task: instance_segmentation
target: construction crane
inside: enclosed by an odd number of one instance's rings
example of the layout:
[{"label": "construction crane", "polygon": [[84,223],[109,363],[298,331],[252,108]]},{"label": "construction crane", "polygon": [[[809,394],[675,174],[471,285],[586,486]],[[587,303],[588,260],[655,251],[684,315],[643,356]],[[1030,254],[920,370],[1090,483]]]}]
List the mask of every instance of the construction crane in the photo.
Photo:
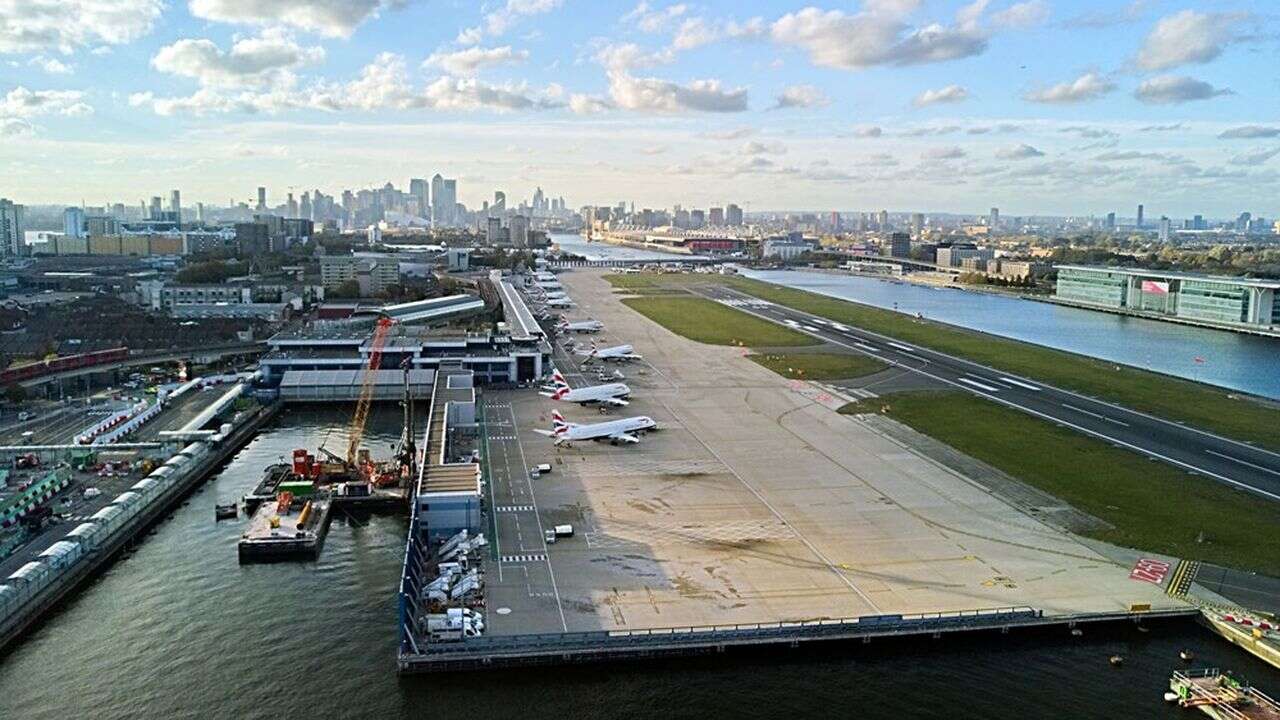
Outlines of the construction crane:
[{"label": "construction crane", "polygon": [[363,371],[361,387],[351,425],[346,456],[347,466],[353,469],[357,468],[357,456],[372,403],[378,369],[390,329],[394,321],[383,316],[377,322],[371,341],[369,359]]}]

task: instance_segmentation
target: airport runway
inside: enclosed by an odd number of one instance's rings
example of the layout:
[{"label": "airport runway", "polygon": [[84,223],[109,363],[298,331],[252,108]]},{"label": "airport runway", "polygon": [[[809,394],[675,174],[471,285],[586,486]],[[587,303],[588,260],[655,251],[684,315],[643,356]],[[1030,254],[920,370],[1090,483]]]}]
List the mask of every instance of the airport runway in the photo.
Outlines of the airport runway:
[{"label": "airport runway", "polygon": [[968,361],[821,318],[723,287],[708,287],[699,291],[705,296],[738,309],[928,377],[941,384],[966,391],[1123,447],[1273,500],[1280,501],[1280,454],[1088,397],[1065,391]]}]

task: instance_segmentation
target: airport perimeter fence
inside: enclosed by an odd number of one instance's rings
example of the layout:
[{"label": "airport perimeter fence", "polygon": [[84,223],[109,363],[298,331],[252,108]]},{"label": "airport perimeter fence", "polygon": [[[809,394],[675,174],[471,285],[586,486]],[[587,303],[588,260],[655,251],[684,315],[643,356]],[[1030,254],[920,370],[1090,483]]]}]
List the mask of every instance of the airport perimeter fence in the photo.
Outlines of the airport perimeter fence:
[{"label": "airport perimeter fence", "polygon": [[833,639],[867,635],[918,634],[951,630],[992,628],[1038,620],[1043,617],[1043,611],[1024,606],[937,613],[881,615],[787,622],[691,626],[640,630],[551,633],[491,636],[487,635],[458,642],[441,642],[424,645],[425,650],[402,646],[402,656],[407,653],[422,657],[465,656],[492,653],[536,653],[540,651],[570,652],[576,650],[606,651],[678,646],[698,647],[726,643],[769,642],[774,641]]},{"label": "airport perimeter fence", "polygon": [[184,470],[190,470],[208,453],[208,449],[197,443],[186,447],[113,501],[79,524],[42,553],[0,582],[0,630],[6,629],[34,602],[40,601],[46,590],[72,576],[99,551],[115,541],[117,533],[133,523],[160,498],[166,495],[181,480]]},{"label": "airport perimeter fence", "polygon": [[419,623],[423,569],[427,556],[425,524],[418,515],[416,502],[411,504],[410,519],[398,596],[398,616],[400,632],[400,655],[420,653],[419,639],[423,635],[418,631]]}]

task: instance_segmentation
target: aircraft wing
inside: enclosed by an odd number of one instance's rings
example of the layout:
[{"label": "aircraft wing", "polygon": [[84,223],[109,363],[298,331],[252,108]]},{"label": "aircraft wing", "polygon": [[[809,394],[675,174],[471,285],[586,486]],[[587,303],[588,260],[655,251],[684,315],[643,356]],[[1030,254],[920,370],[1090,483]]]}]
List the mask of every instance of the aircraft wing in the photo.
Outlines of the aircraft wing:
[{"label": "aircraft wing", "polygon": [[608,440],[619,442],[625,442],[631,444],[639,443],[640,441],[637,436],[625,432],[621,433],[617,433],[609,436]]},{"label": "aircraft wing", "polygon": [[607,398],[600,401],[602,403],[614,407],[626,407],[629,403],[625,399],[613,397],[615,398]]},{"label": "aircraft wing", "polygon": [[556,435],[552,431],[544,429],[535,428],[533,432],[549,437],[553,437]]}]

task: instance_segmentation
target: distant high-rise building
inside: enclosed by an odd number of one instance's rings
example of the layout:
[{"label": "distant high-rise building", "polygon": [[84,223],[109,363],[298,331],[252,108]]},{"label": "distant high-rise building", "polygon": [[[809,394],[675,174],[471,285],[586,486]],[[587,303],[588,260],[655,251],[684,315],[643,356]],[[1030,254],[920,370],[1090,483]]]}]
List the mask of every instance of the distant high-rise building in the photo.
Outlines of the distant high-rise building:
[{"label": "distant high-rise building", "polygon": [[291,192],[287,194],[285,214],[285,217],[290,218],[298,218],[298,205]]},{"label": "distant high-rise building", "polygon": [[430,188],[427,180],[420,178],[411,178],[409,185],[409,194],[413,197],[417,199],[418,207],[426,218],[430,219]]},{"label": "distant high-rise building", "polygon": [[196,218],[197,222],[201,223],[205,223],[205,211],[204,206],[202,202],[197,202],[196,207]]},{"label": "distant high-rise building", "polygon": [[527,247],[529,243],[529,218],[524,215],[518,214],[511,217],[509,223],[509,240],[512,245],[519,248]]},{"label": "distant high-rise building", "polygon": [[910,258],[911,237],[909,233],[899,232],[893,232],[889,240],[883,247],[882,254],[896,258]]},{"label": "distant high-rise building", "polygon": [[921,213],[913,213],[911,217],[911,226],[913,231],[918,234],[923,230],[924,224],[924,215]]},{"label": "distant high-rise building", "polygon": [[999,228],[1000,224],[999,209],[996,207],[991,207],[988,219],[988,224],[991,229],[995,229]]},{"label": "distant high-rise building", "polygon": [[1142,228],[1144,224],[1144,206],[1140,203],[1137,208],[1136,225],[1137,228]]},{"label": "distant high-rise building", "polygon": [[[725,216],[726,224],[730,226],[741,226],[743,223],[743,210],[737,205],[732,203],[727,206]],[[838,213],[833,213],[836,219],[836,224],[838,227]]]},{"label": "distant high-rise building", "polygon": [[64,235],[70,238],[82,238],[86,236],[85,213],[80,207],[67,207],[64,211]]},{"label": "distant high-rise building", "polygon": [[1167,217],[1161,217],[1159,228],[1159,242],[1168,242],[1170,238],[1172,221]]},{"label": "distant high-rise building", "polygon": [[266,200],[266,188],[261,186],[257,188],[257,202],[256,211],[263,212],[267,209]]},{"label": "distant high-rise building", "polygon": [[114,203],[111,208],[111,215],[118,220],[124,220],[126,211],[124,203]]},{"label": "distant high-rise building", "polygon": [[1250,212],[1242,212],[1237,218],[1235,224],[1235,230],[1238,232],[1245,232],[1249,229],[1249,225],[1252,217]]},{"label": "distant high-rise building", "polygon": [[181,214],[181,208],[180,191],[176,189],[171,191],[170,200],[170,212],[174,214],[175,220],[180,222]]},{"label": "distant high-rise building", "polygon": [[713,227],[725,225],[725,220],[724,209],[721,207],[712,207],[709,211],[708,223]]},{"label": "distant high-rise building", "polygon": [[496,215],[502,215],[505,211],[506,207],[505,203],[506,199],[504,191],[495,191],[493,202],[490,207],[490,213]]},{"label": "distant high-rise building", "polygon": [[456,179],[447,179],[437,175],[432,178],[432,206],[434,222],[438,225],[456,225],[458,221],[457,200],[457,188]]},{"label": "distant high-rise building", "polygon": [[[532,208],[534,211],[545,210],[545,196],[540,186],[535,189],[532,200]],[[515,242],[514,235],[513,236],[513,242]]]},{"label": "distant high-rise building", "polygon": [[1206,224],[1202,215],[1198,214],[1194,216],[1193,223],[1193,229],[1198,230],[1203,230],[1207,229]]},{"label": "distant high-rise building", "polygon": [[25,243],[23,226],[24,206],[14,203],[8,199],[0,198],[0,257],[15,257],[23,255]]},{"label": "distant high-rise building", "polygon": [[1116,216],[1114,212],[1107,213],[1106,222],[1106,229],[1109,231],[1114,231],[1116,227]]},{"label": "distant high-rise building", "polygon": [[705,215],[703,210],[699,209],[694,209],[690,211],[690,223],[689,225],[691,229],[697,229],[703,227],[705,224]]},{"label": "distant high-rise building", "polygon": [[890,228],[888,214],[886,210],[881,210],[878,215],[878,225],[880,230],[886,230]]},{"label": "distant high-rise building", "polygon": [[487,217],[486,238],[490,245],[501,244],[503,240],[501,218],[494,216]]},{"label": "distant high-rise building", "polygon": [[309,191],[304,191],[301,197],[301,201],[299,205],[299,217],[306,219],[312,219],[313,207]]},{"label": "distant high-rise building", "polygon": [[149,219],[154,220],[159,220],[163,218],[163,212],[161,199],[158,195],[151,198],[148,215]]}]

